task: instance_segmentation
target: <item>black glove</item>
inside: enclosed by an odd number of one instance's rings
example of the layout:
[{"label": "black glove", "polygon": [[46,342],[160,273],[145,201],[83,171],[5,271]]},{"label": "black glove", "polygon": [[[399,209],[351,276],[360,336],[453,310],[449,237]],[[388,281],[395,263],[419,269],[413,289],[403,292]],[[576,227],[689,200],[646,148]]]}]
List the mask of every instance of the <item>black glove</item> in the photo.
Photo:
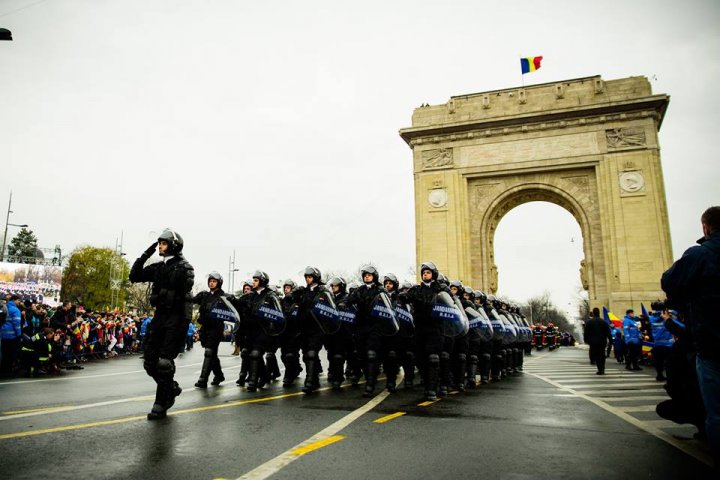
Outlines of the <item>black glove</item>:
[{"label": "black glove", "polygon": [[151,257],[155,252],[159,242],[155,242],[143,253],[142,257],[146,259]]}]

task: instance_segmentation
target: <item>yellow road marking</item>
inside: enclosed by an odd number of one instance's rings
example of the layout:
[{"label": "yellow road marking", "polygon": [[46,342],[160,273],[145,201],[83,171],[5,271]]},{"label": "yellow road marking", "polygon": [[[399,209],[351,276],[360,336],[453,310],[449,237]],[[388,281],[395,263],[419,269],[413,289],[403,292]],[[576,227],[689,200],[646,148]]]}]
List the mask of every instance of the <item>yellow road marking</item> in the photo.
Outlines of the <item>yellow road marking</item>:
[{"label": "yellow road marking", "polygon": [[426,401],[418,404],[418,406],[423,406],[421,407],[429,406],[439,401],[439,398],[438,400],[430,401]]},{"label": "yellow road marking", "polygon": [[385,423],[393,419],[397,418],[401,416],[406,415],[406,412],[396,412],[396,413],[385,416],[374,420],[374,423],[376,423],[380,424]]},{"label": "yellow road marking", "polygon": [[451,395],[454,395],[459,393],[459,391],[455,390],[448,393]]},{"label": "yellow road marking", "polygon": [[6,411],[2,412],[2,414],[7,415],[11,415],[27,413],[43,411],[57,410],[64,409],[72,408],[72,405],[67,405],[63,406],[48,407],[29,409],[24,410]]},{"label": "yellow road marking", "polygon": [[[65,431],[77,430],[81,429],[129,422],[146,419],[146,415],[142,415],[101,421],[81,424],[70,425],[30,431],[5,434],[0,434],[0,440],[18,438]],[[258,403],[296,396],[302,396],[303,392],[298,392],[275,396],[230,402],[223,404],[170,411],[167,415],[177,415],[233,407],[248,404]]]},{"label": "yellow road marking", "polygon": [[301,456],[313,451],[324,447],[337,442],[346,438],[346,437],[340,435],[336,435],[327,438],[296,449],[290,452],[298,456]]}]

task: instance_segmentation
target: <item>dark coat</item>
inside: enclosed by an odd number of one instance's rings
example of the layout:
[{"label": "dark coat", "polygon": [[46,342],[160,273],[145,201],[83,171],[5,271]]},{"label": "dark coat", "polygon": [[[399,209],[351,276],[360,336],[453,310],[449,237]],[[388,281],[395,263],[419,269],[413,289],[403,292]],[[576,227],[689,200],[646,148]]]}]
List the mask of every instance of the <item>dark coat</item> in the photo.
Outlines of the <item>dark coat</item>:
[{"label": "dark coat", "polygon": [[594,317],[586,322],[584,337],[585,343],[592,345],[599,345],[606,346],[608,341],[612,341],[611,331],[608,323],[598,317]]},{"label": "dark coat", "polygon": [[720,231],[698,241],[700,245],[692,247],[663,274],[661,281],[662,288],[666,292],[670,306],[680,311],[687,324],[699,355],[704,359],[720,361]]}]

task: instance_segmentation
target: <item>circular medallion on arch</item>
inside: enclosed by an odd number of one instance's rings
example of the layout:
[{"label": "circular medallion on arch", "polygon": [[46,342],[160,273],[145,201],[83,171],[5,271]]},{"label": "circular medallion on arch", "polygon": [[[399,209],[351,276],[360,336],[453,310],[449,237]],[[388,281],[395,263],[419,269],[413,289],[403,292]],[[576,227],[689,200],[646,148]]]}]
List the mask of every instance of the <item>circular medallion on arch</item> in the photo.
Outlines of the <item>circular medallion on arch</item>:
[{"label": "circular medallion on arch", "polygon": [[447,189],[441,188],[430,190],[428,197],[428,201],[430,205],[434,208],[441,208],[446,206],[448,202],[448,198]]},{"label": "circular medallion on arch", "polygon": [[639,191],[643,189],[644,185],[644,178],[642,174],[638,171],[632,171],[628,172],[625,172],[620,175],[619,180],[620,186],[623,191],[630,193],[634,193]]}]

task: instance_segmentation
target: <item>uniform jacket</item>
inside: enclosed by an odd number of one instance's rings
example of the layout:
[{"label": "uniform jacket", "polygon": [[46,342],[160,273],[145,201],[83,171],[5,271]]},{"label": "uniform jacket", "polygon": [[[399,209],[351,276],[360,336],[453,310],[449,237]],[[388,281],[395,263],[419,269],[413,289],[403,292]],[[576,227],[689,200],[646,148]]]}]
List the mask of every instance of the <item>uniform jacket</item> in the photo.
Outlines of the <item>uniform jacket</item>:
[{"label": "uniform jacket", "polygon": [[638,320],[636,318],[625,316],[623,322],[623,334],[625,339],[625,343],[630,344],[640,344],[642,340],[640,331],[637,325]]},{"label": "uniform jacket", "polygon": [[650,315],[650,320],[654,345],[656,347],[671,347],[673,344],[673,336],[667,329],[665,326],[665,322],[657,312]]},{"label": "uniform jacket", "polygon": [[3,340],[13,340],[18,339],[22,336],[21,327],[21,313],[19,308],[14,301],[9,301],[7,304],[7,317],[5,322],[0,329],[0,333]]},{"label": "uniform jacket", "polygon": [[612,341],[612,335],[610,329],[609,324],[599,317],[594,317],[586,322],[584,337],[585,343],[592,345],[601,345],[606,346],[608,341]]}]

